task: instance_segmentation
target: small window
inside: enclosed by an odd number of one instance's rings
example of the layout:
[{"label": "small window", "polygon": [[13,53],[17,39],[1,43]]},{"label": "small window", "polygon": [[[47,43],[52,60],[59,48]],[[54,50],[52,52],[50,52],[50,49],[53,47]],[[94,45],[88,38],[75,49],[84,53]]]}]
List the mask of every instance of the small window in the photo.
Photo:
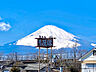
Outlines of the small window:
[{"label": "small window", "polygon": [[96,55],[96,50],[94,50],[93,53],[93,55]]}]

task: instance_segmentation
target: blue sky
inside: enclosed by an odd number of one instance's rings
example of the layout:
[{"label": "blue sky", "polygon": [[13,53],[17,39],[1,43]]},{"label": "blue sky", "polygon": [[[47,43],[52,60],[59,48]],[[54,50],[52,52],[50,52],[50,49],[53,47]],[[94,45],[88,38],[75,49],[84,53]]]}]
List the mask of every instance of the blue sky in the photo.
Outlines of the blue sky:
[{"label": "blue sky", "polygon": [[[1,28],[0,33],[0,45],[2,45],[6,43],[14,41],[22,38],[33,32],[46,25],[50,25],[48,24],[54,25],[63,29],[77,36],[78,36],[83,39],[90,41],[96,41],[96,8],[96,1],[94,0],[3,0],[1,1],[0,2],[0,20],[1,24],[3,23],[3,30]],[[4,24],[8,25],[5,28],[7,28],[7,30],[4,30],[4,26],[5,26]]]}]

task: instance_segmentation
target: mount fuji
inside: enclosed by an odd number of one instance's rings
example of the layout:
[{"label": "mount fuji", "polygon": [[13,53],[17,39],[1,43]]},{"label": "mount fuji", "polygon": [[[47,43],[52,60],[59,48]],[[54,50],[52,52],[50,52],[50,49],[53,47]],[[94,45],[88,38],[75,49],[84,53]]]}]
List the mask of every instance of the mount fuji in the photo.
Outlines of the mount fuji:
[{"label": "mount fuji", "polygon": [[[45,26],[33,33],[17,41],[16,44],[17,45],[31,46],[34,46],[32,47],[37,46],[37,40],[34,38],[38,38],[40,34],[40,36],[46,36],[48,39],[51,35],[51,37],[55,37],[56,38],[53,43],[54,45],[55,47],[56,45],[55,49],[66,48],[72,48],[76,43],[77,42],[71,41],[73,40],[77,40],[75,38],[76,36],[72,34],[65,31],[64,30],[52,25],[49,25]],[[81,44],[77,43],[77,46],[81,46],[79,45]]]}]

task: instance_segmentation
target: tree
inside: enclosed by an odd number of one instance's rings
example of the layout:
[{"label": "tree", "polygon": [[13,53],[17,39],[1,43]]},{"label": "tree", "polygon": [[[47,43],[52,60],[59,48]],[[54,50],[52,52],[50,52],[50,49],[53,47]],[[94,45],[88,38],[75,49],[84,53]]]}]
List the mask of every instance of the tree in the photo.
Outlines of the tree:
[{"label": "tree", "polygon": [[20,68],[16,67],[12,67],[11,70],[11,72],[20,72]]},{"label": "tree", "polygon": [[79,59],[81,57],[86,53],[87,53],[87,50],[83,49],[79,49],[77,54]]}]

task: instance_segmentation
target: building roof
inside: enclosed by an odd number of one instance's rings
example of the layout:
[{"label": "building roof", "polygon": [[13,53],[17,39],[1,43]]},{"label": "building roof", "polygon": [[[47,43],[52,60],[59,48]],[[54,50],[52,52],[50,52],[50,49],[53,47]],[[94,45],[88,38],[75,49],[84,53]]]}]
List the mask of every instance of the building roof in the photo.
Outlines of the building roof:
[{"label": "building roof", "polygon": [[78,59],[82,59],[89,55],[89,54],[93,52],[93,50],[96,50],[96,48],[94,48],[92,49],[87,52],[81,57]]},{"label": "building roof", "polygon": [[94,48],[92,49],[82,56],[79,60],[80,61],[82,61],[82,63],[88,63],[86,64],[91,63],[96,63],[96,55],[93,54],[94,49],[96,52],[96,48]]},{"label": "building roof", "polygon": [[[31,64],[27,64],[27,67],[25,67],[25,70],[39,70],[39,64],[37,63],[33,63]],[[44,68],[46,65],[46,64],[41,63],[40,65],[40,69]]]}]

